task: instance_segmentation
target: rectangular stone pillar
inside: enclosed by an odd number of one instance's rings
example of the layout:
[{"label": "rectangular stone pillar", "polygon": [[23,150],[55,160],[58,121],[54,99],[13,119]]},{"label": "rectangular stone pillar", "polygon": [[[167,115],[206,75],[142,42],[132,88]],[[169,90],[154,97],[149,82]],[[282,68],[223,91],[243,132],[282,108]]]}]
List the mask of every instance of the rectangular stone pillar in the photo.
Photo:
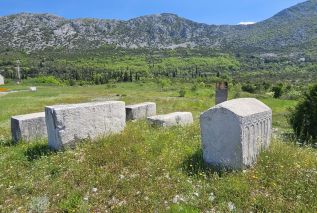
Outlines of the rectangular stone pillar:
[{"label": "rectangular stone pillar", "polygon": [[218,82],[220,83],[216,83],[216,88],[215,99],[215,103],[216,105],[226,101],[228,100],[228,83],[226,82]]}]

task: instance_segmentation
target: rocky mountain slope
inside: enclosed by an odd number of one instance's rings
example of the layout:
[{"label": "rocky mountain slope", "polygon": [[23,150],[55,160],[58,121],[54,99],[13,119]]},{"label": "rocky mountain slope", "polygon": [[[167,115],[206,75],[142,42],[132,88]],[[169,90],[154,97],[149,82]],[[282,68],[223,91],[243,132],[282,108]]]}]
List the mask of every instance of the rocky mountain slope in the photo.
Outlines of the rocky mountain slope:
[{"label": "rocky mountain slope", "polygon": [[271,18],[253,25],[244,26],[240,25],[233,26],[227,25],[210,25],[198,23],[185,19],[173,14],[164,14],[144,16],[126,21],[114,20],[86,19],[68,19],[48,14],[34,14],[24,13],[8,16],[0,17],[0,49],[9,48],[20,49],[28,51],[34,51],[49,48],[57,49],[64,48],[70,49],[85,48],[96,48],[106,44],[111,44],[123,47],[134,48],[143,47],[164,48],[187,47],[207,47],[227,50],[228,49],[242,51],[272,51],[293,47],[305,48],[316,45],[317,37],[317,0],[310,0],[282,11]]}]

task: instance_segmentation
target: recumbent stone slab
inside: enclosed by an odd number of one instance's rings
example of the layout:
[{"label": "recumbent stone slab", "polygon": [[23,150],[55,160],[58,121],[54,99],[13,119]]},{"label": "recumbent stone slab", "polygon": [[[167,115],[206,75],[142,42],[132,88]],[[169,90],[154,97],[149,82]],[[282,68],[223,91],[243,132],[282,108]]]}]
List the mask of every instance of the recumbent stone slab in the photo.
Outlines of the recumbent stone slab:
[{"label": "recumbent stone slab", "polygon": [[258,155],[262,149],[266,149],[270,145],[272,122],[272,110],[267,106],[258,100],[253,98],[242,98],[224,102],[216,106],[201,114],[200,120],[203,152],[203,157],[205,162],[216,167],[223,168],[227,168],[237,170],[243,169],[251,166],[255,163]]},{"label": "recumbent stone slab", "polygon": [[148,117],[156,115],[156,104],[152,102],[147,102],[138,104],[131,105],[127,105],[126,108],[126,120],[132,120],[145,119]]},{"label": "recumbent stone slab", "polygon": [[189,125],[193,123],[193,118],[192,113],[188,112],[175,112],[173,113],[148,117],[148,120],[150,124],[158,126],[167,127],[179,125],[183,126],[185,125]]},{"label": "recumbent stone slab", "polygon": [[14,142],[25,141],[29,142],[29,141],[37,139],[46,138],[47,136],[47,129],[45,119],[45,114],[46,113],[43,112],[39,113],[35,113],[23,115],[20,115],[11,117],[11,128],[12,138]]},{"label": "recumbent stone slab", "polygon": [[126,120],[125,109],[125,103],[120,101],[111,101],[107,102],[98,102],[78,104],[48,106],[45,108],[46,120],[48,131],[48,142],[50,147],[57,150],[67,146],[73,146],[78,141],[84,139],[94,139],[114,133],[118,133],[124,130]]}]

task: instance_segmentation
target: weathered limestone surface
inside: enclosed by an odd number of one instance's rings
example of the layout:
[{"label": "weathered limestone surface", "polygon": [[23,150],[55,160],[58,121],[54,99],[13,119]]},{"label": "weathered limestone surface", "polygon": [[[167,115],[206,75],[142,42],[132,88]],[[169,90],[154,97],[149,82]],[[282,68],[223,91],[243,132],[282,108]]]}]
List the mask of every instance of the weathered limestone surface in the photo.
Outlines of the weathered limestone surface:
[{"label": "weathered limestone surface", "polygon": [[11,119],[11,128],[12,138],[14,142],[17,142],[21,140],[26,141],[30,141],[35,139],[46,138],[47,136],[47,129],[45,119],[45,114],[46,113],[43,112],[39,113],[28,114],[24,115],[14,116]]},{"label": "weathered limestone surface", "polygon": [[185,126],[183,125],[188,125],[193,123],[193,118],[192,113],[188,112],[176,112],[174,113],[167,114],[163,115],[159,115],[150,117],[148,117],[148,121],[153,125],[161,126],[166,127],[174,126],[178,125]]},{"label": "weathered limestone surface", "polygon": [[252,166],[256,161],[258,155],[262,149],[266,149],[270,145],[272,122],[272,110],[267,106],[258,100],[253,98],[241,98],[224,102],[216,106],[201,114],[200,122],[201,124],[201,129],[203,152],[203,157],[206,163],[210,164],[217,167],[233,169],[242,169]]},{"label": "weathered limestone surface", "polygon": [[148,117],[156,115],[156,104],[152,102],[144,102],[146,103],[142,103],[133,105],[127,105],[126,108],[126,120],[132,120],[145,119]]},{"label": "weathered limestone surface", "polygon": [[125,109],[125,103],[120,101],[109,101],[107,102],[101,102],[77,104],[65,105],[51,106],[45,107],[46,120],[48,131],[48,142],[50,147],[57,150],[67,146],[73,146],[78,140],[87,139],[93,139],[114,133],[118,133],[124,130],[126,120]]},{"label": "weathered limestone surface", "polygon": [[1,74],[0,77],[0,85],[4,85],[4,78]]}]

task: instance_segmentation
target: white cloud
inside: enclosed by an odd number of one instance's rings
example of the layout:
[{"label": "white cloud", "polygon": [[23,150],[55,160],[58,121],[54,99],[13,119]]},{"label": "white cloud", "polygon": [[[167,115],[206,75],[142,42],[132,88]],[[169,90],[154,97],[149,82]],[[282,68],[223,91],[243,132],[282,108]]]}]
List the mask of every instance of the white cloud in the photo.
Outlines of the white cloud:
[{"label": "white cloud", "polygon": [[249,22],[240,22],[239,25],[251,25],[256,23],[257,22],[253,22],[247,21]]}]

